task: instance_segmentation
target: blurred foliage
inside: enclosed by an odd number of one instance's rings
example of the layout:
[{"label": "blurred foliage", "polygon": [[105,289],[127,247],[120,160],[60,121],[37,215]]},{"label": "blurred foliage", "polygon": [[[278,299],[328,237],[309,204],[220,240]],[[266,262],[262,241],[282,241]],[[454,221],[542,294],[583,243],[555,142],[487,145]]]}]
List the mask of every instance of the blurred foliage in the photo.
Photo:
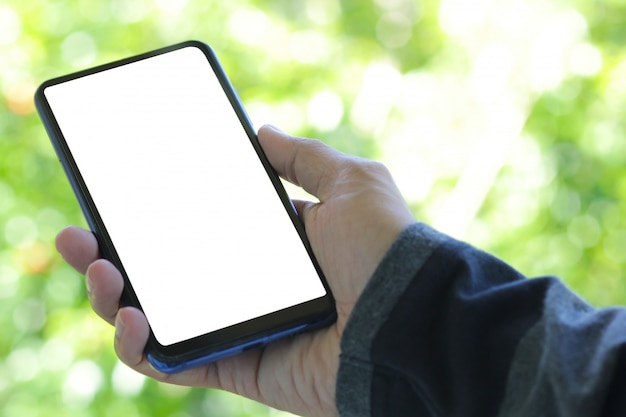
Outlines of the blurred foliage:
[{"label": "blurred foliage", "polygon": [[568,3],[557,0],[443,0],[439,1],[375,0],[235,0],[231,1],[189,0],[50,0],[45,2],[4,0],[0,4],[0,329],[0,416],[280,416],[286,414],[225,393],[170,386],[143,379],[117,362],[112,347],[112,329],[95,317],[88,306],[81,277],[64,264],[54,250],[54,235],[67,224],[85,225],[80,210],[34,110],[32,95],[37,85],[48,78],[188,39],[202,40],[213,46],[257,126],[268,121],[292,133],[320,138],[341,150],[386,162],[418,218],[500,256],[528,275],[556,274],[596,305],[624,304],[626,297],[626,78],[625,24],[626,4],[623,0],[578,0]]}]

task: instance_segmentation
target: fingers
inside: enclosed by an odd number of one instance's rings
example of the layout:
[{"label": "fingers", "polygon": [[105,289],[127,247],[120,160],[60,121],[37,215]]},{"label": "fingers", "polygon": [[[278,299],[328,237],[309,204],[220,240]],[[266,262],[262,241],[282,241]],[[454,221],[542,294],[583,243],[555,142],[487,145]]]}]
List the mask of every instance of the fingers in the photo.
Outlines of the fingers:
[{"label": "fingers", "polygon": [[304,188],[307,192],[324,201],[341,166],[348,159],[345,155],[331,148],[317,140],[299,138],[288,135],[272,126],[263,126],[259,131],[258,136],[260,144],[273,167],[283,177],[289,181]]},{"label": "fingers", "polygon": [[[114,346],[117,354],[121,361],[137,371],[145,375],[161,381],[171,380],[172,376],[161,373],[152,368],[148,362],[144,354],[145,348],[149,335],[149,326],[144,314],[138,309],[134,307],[125,307],[120,309],[115,319],[115,325],[116,329]],[[185,384],[185,380],[182,376],[181,383]],[[174,379],[171,383],[177,383]]]},{"label": "fingers", "polygon": [[144,314],[139,310],[133,307],[127,307],[120,309],[115,320],[116,333],[115,334],[115,345],[116,351],[121,360],[133,368],[139,367],[144,359],[144,351],[149,335],[149,326]]},{"label": "fingers", "polygon": [[[162,373],[153,368],[148,361],[145,354],[145,349],[150,333],[149,325],[143,312],[134,307],[125,307],[120,309],[115,320],[115,350],[120,360],[133,369],[147,376],[163,382],[181,385],[216,387],[220,387],[218,375],[214,372],[216,364],[209,364],[203,367],[194,368],[171,374]],[[221,361],[227,363],[233,358],[227,358]]]},{"label": "fingers", "polygon": [[92,262],[99,258],[98,243],[94,236],[91,232],[75,226],[70,226],[63,230],[57,235],[56,242],[57,249],[66,261],[80,273],[85,274],[88,267]]},{"label": "fingers", "polygon": [[90,301],[94,310],[98,315],[111,324],[114,324],[116,315],[119,308],[119,302],[123,289],[124,285],[122,276],[115,266],[106,260],[101,259],[92,263],[87,269],[86,276],[87,288]]}]

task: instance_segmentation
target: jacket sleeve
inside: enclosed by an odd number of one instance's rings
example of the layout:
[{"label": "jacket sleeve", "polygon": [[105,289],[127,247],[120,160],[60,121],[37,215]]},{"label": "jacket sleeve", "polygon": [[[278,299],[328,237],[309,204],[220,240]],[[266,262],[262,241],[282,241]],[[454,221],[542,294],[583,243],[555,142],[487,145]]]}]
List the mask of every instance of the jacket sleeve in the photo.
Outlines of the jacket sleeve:
[{"label": "jacket sleeve", "polygon": [[468,245],[449,238],[422,224],[415,224],[404,231],[385,256],[354,309],[343,334],[336,396],[340,417],[389,416],[519,416],[582,417],[626,415],[626,309],[595,309],[571,292],[557,279],[550,277],[527,279],[505,263]]}]

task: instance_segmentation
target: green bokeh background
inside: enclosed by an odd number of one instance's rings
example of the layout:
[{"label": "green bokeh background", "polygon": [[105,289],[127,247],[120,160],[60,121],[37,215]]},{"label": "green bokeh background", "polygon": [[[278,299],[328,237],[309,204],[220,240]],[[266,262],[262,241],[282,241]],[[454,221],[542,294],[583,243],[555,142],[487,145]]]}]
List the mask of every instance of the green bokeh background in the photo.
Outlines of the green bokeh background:
[{"label": "green bokeh background", "polygon": [[212,44],[256,125],[269,122],[295,134],[316,137],[343,151],[386,162],[418,218],[452,235],[496,254],[528,275],[558,275],[589,301],[601,307],[626,303],[626,48],[626,0],[476,0],[409,1],[401,0],[252,0],[66,1],[2,0],[0,4],[0,353],[0,416],[287,416],[282,412],[221,392],[163,385],[139,376],[117,362],[112,346],[113,331],[89,310],[82,278],[61,261],[53,246],[55,234],[67,224],[85,225],[82,215],[34,109],[31,95],[44,79],[188,39],[197,39]]}]

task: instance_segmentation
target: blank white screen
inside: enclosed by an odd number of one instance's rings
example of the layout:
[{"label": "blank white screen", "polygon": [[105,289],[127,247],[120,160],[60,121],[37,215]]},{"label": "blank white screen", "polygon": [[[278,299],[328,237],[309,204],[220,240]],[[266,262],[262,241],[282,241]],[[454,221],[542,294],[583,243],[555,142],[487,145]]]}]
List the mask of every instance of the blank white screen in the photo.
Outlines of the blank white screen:
[{"label": "blank white screen", "polygon": [[169,345],[325,295],[325,291],[302,243],[237,117],[202,51],[193,46],[45,88],[44,92],[157,339],[162,345]]}]

